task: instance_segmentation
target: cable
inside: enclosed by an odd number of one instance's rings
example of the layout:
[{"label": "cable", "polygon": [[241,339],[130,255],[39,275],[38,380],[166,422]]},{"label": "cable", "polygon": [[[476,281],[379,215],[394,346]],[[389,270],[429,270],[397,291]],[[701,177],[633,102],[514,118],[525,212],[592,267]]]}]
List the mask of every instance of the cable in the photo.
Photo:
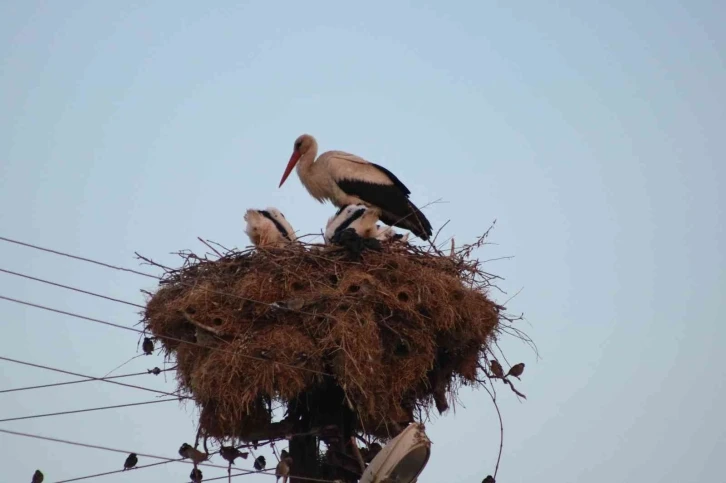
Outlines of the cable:
[{"label": "cable", "polygon": [[[79,377],[88,378],[85,380],[92,380],[105,382],[118,385],[142,390],[159,394],[187,399],[192,399],[185,396],[179,396],[175,394],[135,385],[129,384],[108,380],[105,378],[98,378],[91,376],[55,368],[27,362],[0,356],[0,360],[2,360],[19,364],[38,368]],[[10,389],[12,390],[0,391],[0,393],[16,391],[20,389]],[[84,381],[75,381],[79,383]]]},{"label": "cable", "polygon": [[2,272],[13,275],[47,284],[70,290],[108,300],[144,309],[145,306],[96,293],[73,287],[50,281],[38,278],[12,271],[0,268],[0,272]]},{"label": "cable", "polygon": [[[55,254],[103,266],[109,268],[137,274],[162,281],[163,277],[158,276],[122,267],[116,266],[102,262],[86,258],[51,249],[41,247],[27,243],[3,237],[0,237],[0,241],[4,241]],[[264,302],[244,297],[237,294],[228,293],[196,286],[195,284],[179,281],[180,284],[190,287],[201,289],[207,292],[236,298],[253,303],[275,308],[280,310],[284,310],[310,316],[316,317],[322,315],[288,308],[274,303]],[[328,314],[321,314],[326,317],[330,317],[337,321],[338,319]]]},{"label": "cable", "polygon": [[2,419],[0,419],[0,423],[12,421],[31,419],[54,416],[88,412],[101,410],[112,409],[158,403],[180,400],[177,398],[173,399],[166,399],[118,405],[75,410],[60,412],[35,415]]},{"label": "cable", "polygon": [[[193,464],[191,460],[176,458],[171,458],[137,452],[112,448],[84,443],[77,442],[56,438],[49,437],[4,429],[0,428],[0,433],[3,433],[48,441],[82,447],[118,453],[127,455],[133,452],[137,454],[140,457],[163,460],[167,462],[178,462],[188,464]],[[198,466],[203,466],[223,469],[227,470],[227,466],[218,465],[207,463],[199,463]]]},{"label": "cable", "polygon": [[9,301],[24,305],[42,309],[53,312],[66,315],[102,324],[114,327],[139,333],[143,333],[143,331],[129,327],[81,315],[68,312],[65,311],[44,306],[0,295],[0,299]]},{"label": "cable", "polygon": [[[334,377],[332,374],[327,373],[308,368],[290,365],[285,363],[259,357],[242,354],[216,347],[209,347],[196,343],[168,336],[156,335],[155,337],[208,349],[216,350],[222,352],[253,360],[276,364],[281,366],[326,376]],[[142,330],[113,323],[99,319],[57,309],[0,295],[0,299],[57,313],[77,318],[110,326],[142,334],[146,333]]]},{"label": "cable", "polygon": [[[87,448],[119,453],[128,455],[133,452],[130,451],[78,442],[15,431],[0,428],[0,433],[37,439]],[[144,468],[160,464],[174,462],[193,464],[190,460],[184,459],[175,459],[136,452],[137,456],[142,457],[164,460],[162,463],[158,463],[136,467],[138,469]],[[65,483],[122,472],[124,470],[118,470],[109,472],[54,482],[57,483]],[[238,470],[244,472],[232,475],[232,477],[241,476],[252,474],[261,474],[274,476],[274,474],[269,473],[272,469],[256,471]],[[302,480],[327,483],[334,483],[334,480],[328,480],[297,476],[293,477]],[[228,470],[227,466],[218,465],[207,463],[200,463],[196,466],[202,466]],[[229,474],[224,476],[212,478],[205,478],[204,481],[211,481],[229,478]]]},{"label": "cable", "polygon": [[[71,381],[55,383],[33,386],[29,386],[18,388],[8,389],[4,390],[0,390],[0,394],[4,393],[17,392],[45,388],[67,385],[69,385],[87,382],[91,382],[100,379],[94,378],[90,378],[86,379],[76,380]],[[148,372],[143,372],[121,375],[115,376],[111,376],[101,379],[104,380],[115,379],[143,375],[147,375],[151,373],[147,371]],[[168,369],[162,370],[167,371]]]},{"label": "cable", "polygon": [[109,475],[123,472],[152,467],[167,464],[178,460],[169,460],[167,461],[162,461],[158,462],[140,466],[136,466],[129,470],[118,470],[101,473],[79,477],[63,480],[56,481],[55,483],[67,483],[77,481]]},{"label": "cable", "polygon": [[116,266],[90,259],[46,248],[41,247],[27,243],[3,237],[0,237],[0,240],[47,252],[83,261],[118,270],[128,272],[147,277],[159,279],[160,277],[139,271],[131,269]]},{"label": "cable", "polygon": [[[204,478],[203,482],[213,481],[227,479],[231,476],[233,478],[239,476],[245,476],[255,474],[259,474],[269,476],[276,476],[268,471],[275,471],[270,469],[268,470],[252,471],[241,473],[234,474],[211,478]],[[290,474],[288,480],[293,478],[298,480],[315,482],[328,483],[337,483],[341,480],[336,480],[320,479],[316,478],[299,476]],[[63,482],[56,482],[59,483],[65,483]]]}]

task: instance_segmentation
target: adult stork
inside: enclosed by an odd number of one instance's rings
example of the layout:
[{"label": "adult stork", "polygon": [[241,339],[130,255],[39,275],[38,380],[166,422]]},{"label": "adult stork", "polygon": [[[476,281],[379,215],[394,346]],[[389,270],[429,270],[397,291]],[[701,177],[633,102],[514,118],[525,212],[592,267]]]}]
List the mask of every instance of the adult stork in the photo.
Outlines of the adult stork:
[{"label": "adult stork", "polygon": [[254,245],[259,248],[269,248],[282,247],[297,240],[293,228],[280,211],[275,208],[271,207],[264,210],[248,209],[244,216],[244,220],[248,223],[245,231]]},{"label": "adult stork", "polygon": [[432,234],[431,224],[421,212],[409,199],[410,191],[395,175],[385,168],[352,154],[340,151],[327,151],[316,158],[319,146],[313,136],[304,134],[296,139],[293,152],[280,182],[281,187],[295,166],[301,181],[311,195],[320,202],[328,200],[340,208],[350,205],[363,204],[377,210],[379,219],[387,225],[407,229],[423,240],[428,240]]}]

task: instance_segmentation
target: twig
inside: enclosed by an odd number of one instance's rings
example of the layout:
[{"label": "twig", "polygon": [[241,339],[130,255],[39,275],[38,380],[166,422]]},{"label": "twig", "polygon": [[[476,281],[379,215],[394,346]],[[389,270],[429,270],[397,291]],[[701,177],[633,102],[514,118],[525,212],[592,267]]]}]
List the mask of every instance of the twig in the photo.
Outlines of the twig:
[{"label": "twig", "polygon": [[139,354],[135,356],[134,356],[110,371],[102,377],[104,378],[108,377],[111,374],[128,363],[135,359],[144,355],[146,354]]},{"label": "twig", "polygon": [[181,310],[180,312],[186,320],[194,325],[215,335],[219,337],[223,335],[223,332],[218,329],[213,327],[207,326],[196,321],[187,313]]},{"label": "twig", "polygon": [[490,396],[495,407],[498,416],[500,427],[500,442],[498,455],[494,473],[494,478],[496,479],[497,474],[501,459],[502,452],[503,448],[503,440],[504,434],[503,425],[503,421],[496,399],[485,385],[484,388]]},{"label": "twig", "polygon": [[447,220],[437,231],[433,239],[432,243],[436,245],[436,241],[440,233],[443,229],[450,221],[451,220]]},{"label": "twig", "polygon": [[215,253],[217,254],[219,258],[222,258],[224,256],[213,247],[208,243],[200,237],[197,237],[200,242],[201,242],[209,248]]},{"label": "twig", "polygon": [[509,385],[513,392],[518,396],[522,398],[527,399],[525,395],[520,392],[515,388],[513,384],[508,378],[503,378],[504,382]]},{"label": "twig", "polygon": [[359,449],[358,447],[354,436],[353,435],[350,439],[350,443],[352,447],[354,455],[356,458],[359,464],[361,469],[362,474],[365,470],[365,464]]}]

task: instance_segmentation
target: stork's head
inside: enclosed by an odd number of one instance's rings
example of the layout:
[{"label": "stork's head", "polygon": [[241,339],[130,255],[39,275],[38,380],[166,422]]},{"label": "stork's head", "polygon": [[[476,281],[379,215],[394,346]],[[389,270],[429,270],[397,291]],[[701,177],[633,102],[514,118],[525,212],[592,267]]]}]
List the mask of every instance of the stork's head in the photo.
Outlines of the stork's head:
[{"label": "stork's head", "polygon": [[284,183],[294,167],[302,156],[316,149],[317,144],[313,136],[307,134],[303,134],[297,138],[294,144],[294,149],[284,173],[280,182],[279,187]]}]

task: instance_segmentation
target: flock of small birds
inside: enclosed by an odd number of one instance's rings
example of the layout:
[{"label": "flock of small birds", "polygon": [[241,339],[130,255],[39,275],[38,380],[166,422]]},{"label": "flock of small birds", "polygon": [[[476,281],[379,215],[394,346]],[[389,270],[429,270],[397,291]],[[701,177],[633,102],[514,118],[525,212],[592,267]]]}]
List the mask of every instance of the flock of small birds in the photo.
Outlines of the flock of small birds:
[{"label": "flock of small birds", "polygon": [[519,380],[524,371],[525,365],[524,363],[519,363],[512,366],[506,375],[500,363],[496,360],[490,360],[490,370],[494,377],[501,379],[505,379],[510,376],[516,377]]},{"label": "flock of small birds", "polygon": [[[195,466],[189,476],[192,483],[202,483],[203,479],[203,472],[197,468],[197,465],[207,460],[211,455],[198,450],[187,443],[183,443],[178,450],[179,455],[184,459],[190,459]],[[289,454],[286,450],[282,450],[280,456],[280,460],[275,470],[276,480],[283,479],[283,483],[287,483],[293,461]],[[249,452],[244,452],[232,446],[221,446],[219,453],[228,462],[231,468],[237,458],[248,459]],[[123,466],[123,471],[135,469],[139,461],[137,453],[130,453],[125,460]],[[253,466],[255,470],[260,471],[264,470],[267,465],[265,457],[261,455],[254,460]],[[44,479],[44,475],[40,470],[36,470],[33,475],[31,483],[43,483]]]}]

